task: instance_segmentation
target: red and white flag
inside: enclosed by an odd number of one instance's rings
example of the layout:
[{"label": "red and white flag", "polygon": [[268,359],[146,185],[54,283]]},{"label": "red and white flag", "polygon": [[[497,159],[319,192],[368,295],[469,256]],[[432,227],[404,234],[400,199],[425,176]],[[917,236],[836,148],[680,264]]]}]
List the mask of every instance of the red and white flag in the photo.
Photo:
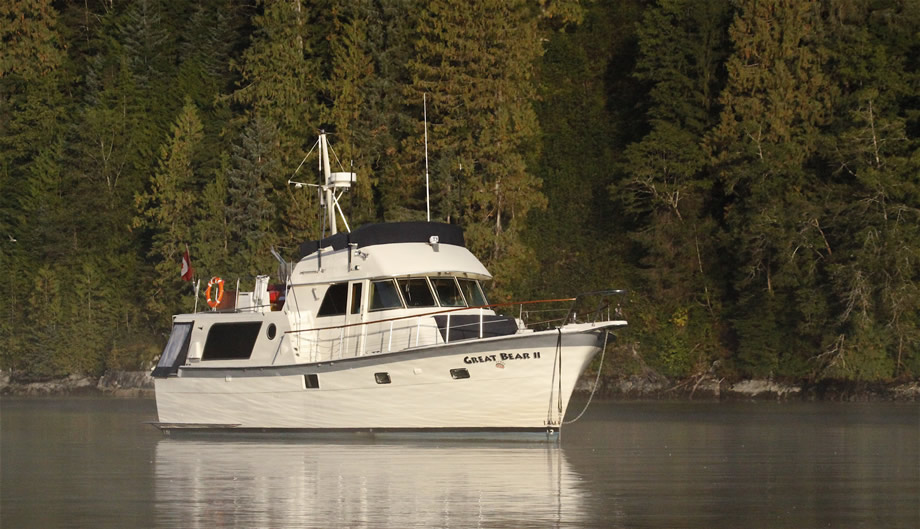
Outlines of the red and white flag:
[{"label": "red and white flag", "polygon": [[187,246],[183,255],[181,271],[181,278],[186,281],[191,281],[193,276],[194,270],[190,262],[190,258],[188,248]]}]

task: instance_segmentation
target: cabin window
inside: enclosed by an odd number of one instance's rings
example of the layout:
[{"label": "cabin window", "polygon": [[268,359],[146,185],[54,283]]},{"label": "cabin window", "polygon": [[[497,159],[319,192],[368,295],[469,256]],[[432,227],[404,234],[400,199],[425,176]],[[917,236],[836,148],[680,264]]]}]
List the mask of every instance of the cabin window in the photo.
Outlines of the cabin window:
[{"label": "cabin window", "polygon": [[358,282],[352,284],[351,307],[350,314],[359,314],[361,311],[361,305],[362,283]]},{"label": "cabin window", "polygon": [[402,308],[402,303],[400,299],[397,287],[393,280],[389,279],[371,282],[370,301],[370,311],[396,308]]},{"label": "cabin window", "polygon": [[338,283],[330,286],[327,290],[317,315],[318,317],[346,315],[346,310],[348,287],[348,283]]},{"label": "cabin window", "polygon": [[428,282],[425,278],[398,279],[399,287],[407,306],[410,307],[432,307],[436,306],[435,300],[430,288]]},{"label": "cabin window", "polygon": [[432,282],[438,297],[441,306],[446,307],[464,307],[465,303],[456,282],[453,277],[448,277],[444,278],[432,278]]},{"label": "cabin window", "polygon": [[304,374],[304,389],[319,389],[318,374]]},{"label": "cabin window", "polygon": [[210,327],[202,355],[202,360],[234,360],[250,358],[262,324],[261,322],[236,322],[234,323],[215,323]]},{"label": "cabin window", "polygon": [[450,369],[451,378],[456,379],[466,379],[470,378],[470,372],[465,368]]},{"label": "cabin window", "polygon": [[391,379],[388,373],[384,372],[379,373],[375,373],[375,380],[377,384],[391,384]]},{"label": "cabin window", "polygon": [[459,285],[469,307],[470,306],[483,306],[488,304],[486,299],[477,280],[467,279],[458,279]]},{"label": "cabin window", "polygon": [[178,372],[179,366],[185,363],[187,356],[193,322],[186,323],[174,323],[171,334],[157,365],[152,375],[156,377],[164,377]]}]

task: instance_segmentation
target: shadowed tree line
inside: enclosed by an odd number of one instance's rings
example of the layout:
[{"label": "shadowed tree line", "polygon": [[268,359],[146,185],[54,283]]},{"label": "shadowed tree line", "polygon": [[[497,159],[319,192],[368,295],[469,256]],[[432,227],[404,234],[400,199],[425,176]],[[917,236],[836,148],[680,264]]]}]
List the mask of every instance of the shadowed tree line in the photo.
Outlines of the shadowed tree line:
[{"label": "shadowed tree line", "polygon": [[[464,226],[468,244],[494,273],[493,301],[564,296],[601,288],[627,287],[630,325],[603,369],[612,376],[652,370],[676,378],[702,375],[881,381],[918,377],[920,363],[920,0],[581,1],[573,0],[356,0],[352,2],[267,0],[244,4],[228,0],[16,0],[0,5],[0,263],[5,298],[0,319],[0,366],[22,381],[143,367],[158,356],[173,313],[193,309],[192,286],[178,277],[182,254],[188,246],[197,275],[238,278],[248,287],[255,275],[276,270],[272,246],[291,260],[300,241],[321,236],[322,221],[318,195],[286,184],[322,129],[328,132],[339,160],[360,178],[343,205],[352,227],[369,222],[425,219],[423,95],[427,100],[432,219]],[[313,164],[304,164],[297,180],[317,178]]]}]

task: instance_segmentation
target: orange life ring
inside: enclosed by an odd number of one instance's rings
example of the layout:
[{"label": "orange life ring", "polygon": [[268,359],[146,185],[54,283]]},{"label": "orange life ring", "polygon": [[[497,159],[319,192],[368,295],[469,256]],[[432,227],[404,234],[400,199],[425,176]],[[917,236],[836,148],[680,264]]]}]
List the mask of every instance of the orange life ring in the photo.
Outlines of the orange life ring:
[{"label": "orange life ring", "polygon": [[[212,309],[218,306],[222,301],[224,293],[224,281],[220,277],[214,276],[208,283],[206,293],[208,307],[209,305]],[[217,287],[217,292],[216,297],[212,300],[211,293],[211,289],[215,284]]]}]

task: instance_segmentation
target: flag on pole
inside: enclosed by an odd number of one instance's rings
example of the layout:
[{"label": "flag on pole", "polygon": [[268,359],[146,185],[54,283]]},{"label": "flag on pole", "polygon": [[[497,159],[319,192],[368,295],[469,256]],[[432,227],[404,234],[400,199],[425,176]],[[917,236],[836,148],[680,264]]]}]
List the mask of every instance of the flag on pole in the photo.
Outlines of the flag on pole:
[{"label": "flag on pole", "polygon": [[194,270],[192,266],[191,267],[189,252],[186,244],[186,249],[183,255],[181,273],[181,278],[186,281],[191,281],[193,276]]}]

